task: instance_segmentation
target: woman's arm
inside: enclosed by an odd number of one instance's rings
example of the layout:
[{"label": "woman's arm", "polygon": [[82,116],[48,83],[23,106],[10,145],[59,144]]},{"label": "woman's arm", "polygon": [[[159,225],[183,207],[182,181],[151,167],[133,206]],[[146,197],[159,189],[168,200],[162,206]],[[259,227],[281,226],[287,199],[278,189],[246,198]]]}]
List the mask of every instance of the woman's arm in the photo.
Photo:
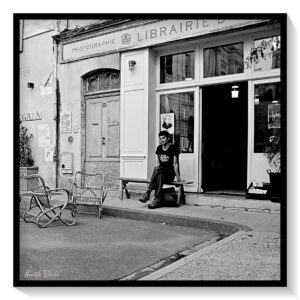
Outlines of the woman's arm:
[{"label": "woman's arm", "polygon": [[182,181],[181,180],[179,173],[179,166],[177,156],[174,156],[173,163],[173,165],[176,177],[178,181]]},{"label": "woman's arm", "polygon": [[155,166],[157,167],[161,165],[160,164],[159,159],[157,154],[156,158],[156,162]]}]

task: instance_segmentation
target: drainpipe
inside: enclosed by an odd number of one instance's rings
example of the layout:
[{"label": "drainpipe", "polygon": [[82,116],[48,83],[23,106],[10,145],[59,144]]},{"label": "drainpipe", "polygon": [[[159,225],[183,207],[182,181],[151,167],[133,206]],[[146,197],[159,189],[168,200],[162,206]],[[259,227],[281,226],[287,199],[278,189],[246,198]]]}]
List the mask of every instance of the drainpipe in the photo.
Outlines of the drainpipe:
[{"label": "drainpipe", "polygon": [[55,162],[55,186],[58,187],[59,169],[59,157],[60,149],[59,145],[60,121],[59,115],[60,117],[60,90],[58,76],[58,45],[57,41],[53,40],[54,45],[53,46],[55,60],[54,63],[54,70],[55,92],[55,97],[54,110],[55,132],[55,151],[53,159]]},{"label": "drainpipe", "polygon": [[55,153],[56,171],[56,177],[55,184],[56,182],[56,187],[58,187],[59,169],[59,161],[60,163],[59,156],[60,151],[59,142],[60,124],[60,96],[59,81],[57,77],[56,79],[56,89],[55,93],[56,97],[56,114],[55,118],[56,128],[56,139],[55,144],[56,142],[55,149]]}]

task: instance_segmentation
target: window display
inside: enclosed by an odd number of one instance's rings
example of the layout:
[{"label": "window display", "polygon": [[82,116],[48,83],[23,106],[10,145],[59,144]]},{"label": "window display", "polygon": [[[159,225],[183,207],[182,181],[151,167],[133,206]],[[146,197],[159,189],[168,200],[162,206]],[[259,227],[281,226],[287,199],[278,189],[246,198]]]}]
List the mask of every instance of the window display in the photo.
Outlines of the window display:
[{"label": "window display", "polygon": [[259,84],[255,85],[255,96],[254,103],[255,107],[254,110],[255,114],[254,135],[254,153],[263,153],[265,149],[268,144],[271,137],[280,137],[281,120],[280,103],[280,83],[270,83],[268,84]]},{"label": "window display", "polygon": [[160,126],[161,130],[168,130],[173,136],[173,140],[174,144],[178,146],[180,152],[185,153],[194,153],[194,92],[184,92],[182,93],[166,94],[160,96]]}]

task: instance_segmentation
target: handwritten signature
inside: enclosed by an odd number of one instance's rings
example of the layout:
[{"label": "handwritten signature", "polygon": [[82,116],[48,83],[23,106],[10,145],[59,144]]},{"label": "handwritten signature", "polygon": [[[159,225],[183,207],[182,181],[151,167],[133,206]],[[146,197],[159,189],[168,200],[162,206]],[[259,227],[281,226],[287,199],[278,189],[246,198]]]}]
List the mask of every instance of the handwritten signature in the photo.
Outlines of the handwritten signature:
[{"label": "handwritten signature", "polygon": [[44,279],[56,277],[58,276],[58,272],[57,271],[53,271],[45,269],[35,270],[30,266],[26,271],[25,275],[23,276],[27,279],[33,279],[31,278],[40,279]]}]

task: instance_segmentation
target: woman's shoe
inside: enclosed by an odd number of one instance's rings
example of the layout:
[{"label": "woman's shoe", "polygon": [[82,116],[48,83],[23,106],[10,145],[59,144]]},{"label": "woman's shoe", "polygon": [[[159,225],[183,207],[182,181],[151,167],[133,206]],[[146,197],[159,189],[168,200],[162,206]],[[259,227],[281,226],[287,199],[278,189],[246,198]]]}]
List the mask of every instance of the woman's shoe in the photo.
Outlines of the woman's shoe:
[{"label": "woman's shoe", "polygon": [[154,199],[148,206],[149,209],[153,209],[161,207],[160,202],[161,204],[161,201],[157,199]]},{"label": "woman's shoe", "polygon": [[144,193],[142,197],[142,198],[139,199],[140,202],[145,203],[150,199],[150,194],[148,193]]}]

